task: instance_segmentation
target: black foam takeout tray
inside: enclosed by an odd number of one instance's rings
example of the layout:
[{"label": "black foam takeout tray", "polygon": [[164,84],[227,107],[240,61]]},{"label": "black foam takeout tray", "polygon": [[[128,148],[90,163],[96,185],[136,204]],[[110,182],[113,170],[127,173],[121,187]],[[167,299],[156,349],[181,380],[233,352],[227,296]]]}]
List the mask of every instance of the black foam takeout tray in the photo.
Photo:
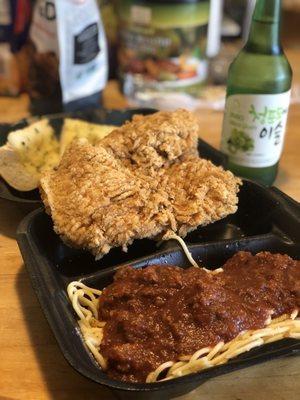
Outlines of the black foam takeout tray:
[{"label": "black foam takeout tray", "polygon": [[[289,339],[269,344],[251,351],[223,365],[202,372],[163,383],[147,384],[130,384],[113,380],[100,370],[95,361],[81,339],[76,318],[66,294],[66,288],[69,282],[80,279],[85,283],[96,288],[103,288],[112,282],[114,272],[122,265],[130,264],[138,268],[154,263],[177,265],[184,268],[190,265],[176,243],[172,241],[165,242],[159,246],[152,240],[137,240],[129,248],[128,253],[124,253],[119,249],[114,249],[102,259],[96,262],[89,253],[67,247],[54,232],[50,217],[40,208],[27,215],[18,228],[18,242],[35,291],[54,334],[65,357],[74,368],[83,375],[111,389],[117,398],[125,399],[166,399],[189,392],[205,381],[216,376],[279,356],[293,354],[300,350],[300,341]],[[221,265],[238,250],[247,250],[255,253],[262,250],[285,253],[300,260],[300,205],[275,188],[269,189],[245,180],[239,195],[239,208],[237,213],[206,227],[198,229],[187,236],[186,240],[196,260],[209,268],[215,268]],[[50,116],[50,121],[59,136],[64,117],[73,117],[95,122],[120,125],[131,118],[133,114],[149,114],[155,110],[148,109],[118,111],[100,110]],[[24,204],[31,204],[36,207],[42,205],[37,191],[25,193],[15,191],[0,179],[0,198]],[[218,165],[227,165],[225,156],[199,139],[199,151],[201,156],[209,159]],[[7,134],[12,130],[28,125],[33,120],[24,120],[16,125],[0,125],[0,145],[5,143]]]},{"label": "black foam takeout tray", "polygon": [[[63,124],[65,118],[76,118],[95,123],[114,125],[119,126],[130,120],[134,114],[148,115],[156,111],[156,110],[148,108],[139,108],[137,109],[111,110],[99,109],[93,109],[80,112],[76,112],[57,114],[41,117],[43,118],[48,118],[51,125],[53,126],[56,136],[59,138]],[[0,177],[0,198],[15,202],[21,205],[31,206],[33,208],[40,207],[41,201],[38,189],[26,192],[23,192],[16,190],[9,185]],[[24,119],[15,124],[0,124],[0,147],[6,143],[8,134],[12,131],[23,128],[38,120],[40,117],[29,117],[31,118]],[[216,165],[223,165],[226,161],[226,157],[222,153],[218,152],[208,144],[200,139],[199,140],[199,153],[205,157],[209,157]]]},{"label": "black foam takeout tray", "polygon": [[[121,399],[167,399],[187,393],[197,387],[208,379],[280,356],[295,354],[300,351],[300,340],[287,339],[262,346],[252,350],[222,365],[195,374],[164,382],[151,384],[131,384],[113,380],[101,371],[82,340],[77,323],[77,318],[67,297],[66,288],[69,282],[80,279],[84,284],[101,289],[111,283],[115,272],[122,265],[132,265],[137,269],[151,264],[176,265],[185,268],[189,266],[187,259],[175,242],[164,242],[160,247],[152,240],[137,240],[128,248],[128,253],[124,253],[119,249],[115,249],[97,262],[89,253],[67,247],[54,232],[51,219],[41,208],[26,216],[19,226],[17,236],[19,245],[35,291],[63,354],[73,368],[86,377],[112,390],[115,397]],[[256,253],[263,250],[288,254],[294,258],[300,259],[300,205],[275,188],[269,189],[249,181],[244,181],[239,196],[239,207],[237,213],[206,227],[200,228],[188,235],[186,241],[195,259],[206,267],[213,269],[220,266],[237,251],[244,250]]]}]

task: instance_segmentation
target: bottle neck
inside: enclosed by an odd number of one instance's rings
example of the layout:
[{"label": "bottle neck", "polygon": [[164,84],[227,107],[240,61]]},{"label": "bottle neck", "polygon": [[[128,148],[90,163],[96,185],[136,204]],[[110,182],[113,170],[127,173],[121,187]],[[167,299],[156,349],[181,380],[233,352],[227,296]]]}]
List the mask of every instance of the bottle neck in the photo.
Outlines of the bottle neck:
[{"label": "bottle neck", "polygon": [[271,54],[277,55],[282,53],[282,49],[280,39],[280,26],[281,4],[281,0],[257,0],[255,9],[254,11],[248,40],[245,46],[245,49],[254,53]]}]

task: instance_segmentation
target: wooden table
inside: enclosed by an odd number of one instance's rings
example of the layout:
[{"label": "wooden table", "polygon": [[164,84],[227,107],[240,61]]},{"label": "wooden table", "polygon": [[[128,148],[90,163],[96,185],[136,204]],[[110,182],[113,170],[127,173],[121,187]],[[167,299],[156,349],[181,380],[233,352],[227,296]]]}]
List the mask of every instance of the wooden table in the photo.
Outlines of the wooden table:
[{"label": "wooden table", "polygon": [[[59,349],[42,312],[32,288],[15,240],[16,228],[24,213],[13,205],[2,202],[0,204],[0,400],[16,399],[27,400],[91,400],[95,399],[108,400],[112,399],[111,395],[75,372],[64,359]],[[185,400],[294,400],[300,399],[300,356],[280,359],[211,380],[189,395],[181,398]],[[286,144],[279,175],[275,185],[300,202],[300,105],[293,105],[290,111],[287,132]],[[202,137],[215,146],[219,145],[222,113],[209,111],[198,112],[202,127]],[[15,121],[27,115],[28,98],[24,95],[17,99],[8,99],[0,98],[0,121]],[[104,98],[107,107],[123,107],[127,104],[118,91],[115,83],[109,83]],[[289,56],[294,68],[295,78],[300,83],[300,55],[290,51]]]}]

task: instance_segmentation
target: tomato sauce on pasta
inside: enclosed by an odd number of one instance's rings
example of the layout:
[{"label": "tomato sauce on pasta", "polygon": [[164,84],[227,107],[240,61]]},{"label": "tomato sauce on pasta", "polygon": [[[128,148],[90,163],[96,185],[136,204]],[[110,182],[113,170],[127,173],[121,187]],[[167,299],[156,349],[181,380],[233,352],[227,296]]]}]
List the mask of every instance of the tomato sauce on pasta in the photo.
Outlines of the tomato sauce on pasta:
[{"label": "tomato sauce on pasta", "polygon": [[183,269],[175,266],[161,265],[154,265],[139,269],[125,267],[118,270],[114,277],[114,282],[102,291],[88,286],[79,281],[71,282],[68,286],[68,294],[79,320],[78,321],[84,341],[101,368],[112,378],[128,382],[156,382],[175,378],[225,363],[229,360],[256,347],[285,338],[300,339],[300,320],[297,316],[300,302],[300,262],[292,259],[288,256],[263,252],[254,256],[247,252],[239,252],[226,262],[223,268],[212,270],[198,267],[197,263],[193,260],[194,267]]}]

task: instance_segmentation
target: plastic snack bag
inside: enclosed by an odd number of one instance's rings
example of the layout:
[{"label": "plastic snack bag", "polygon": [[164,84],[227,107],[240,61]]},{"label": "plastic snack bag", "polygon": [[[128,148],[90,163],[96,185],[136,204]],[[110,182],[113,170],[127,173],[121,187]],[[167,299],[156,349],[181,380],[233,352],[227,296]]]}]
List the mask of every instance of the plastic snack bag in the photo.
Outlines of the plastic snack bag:
[{"label": "plastic snack bag", "polygon": [[22,47],[26,40],[30,21],[31,7],[30,0],[0,0],[0,95],[7,95],[14,96],[19,94],[24,87],[27,73],[27,62],[22,53]]},{"label": "plastic snack bag", "polygon": [[40,114],[64,110],[69,111],[99,106],[100,97],[107,80],[108,67],[106,41],[102,21],[96,0],[37,0],[34,10],[32,23],[30,31],[30,38],[27,48],[30,61],[29,83],[28,90],[31,100],[32,112]]}]

